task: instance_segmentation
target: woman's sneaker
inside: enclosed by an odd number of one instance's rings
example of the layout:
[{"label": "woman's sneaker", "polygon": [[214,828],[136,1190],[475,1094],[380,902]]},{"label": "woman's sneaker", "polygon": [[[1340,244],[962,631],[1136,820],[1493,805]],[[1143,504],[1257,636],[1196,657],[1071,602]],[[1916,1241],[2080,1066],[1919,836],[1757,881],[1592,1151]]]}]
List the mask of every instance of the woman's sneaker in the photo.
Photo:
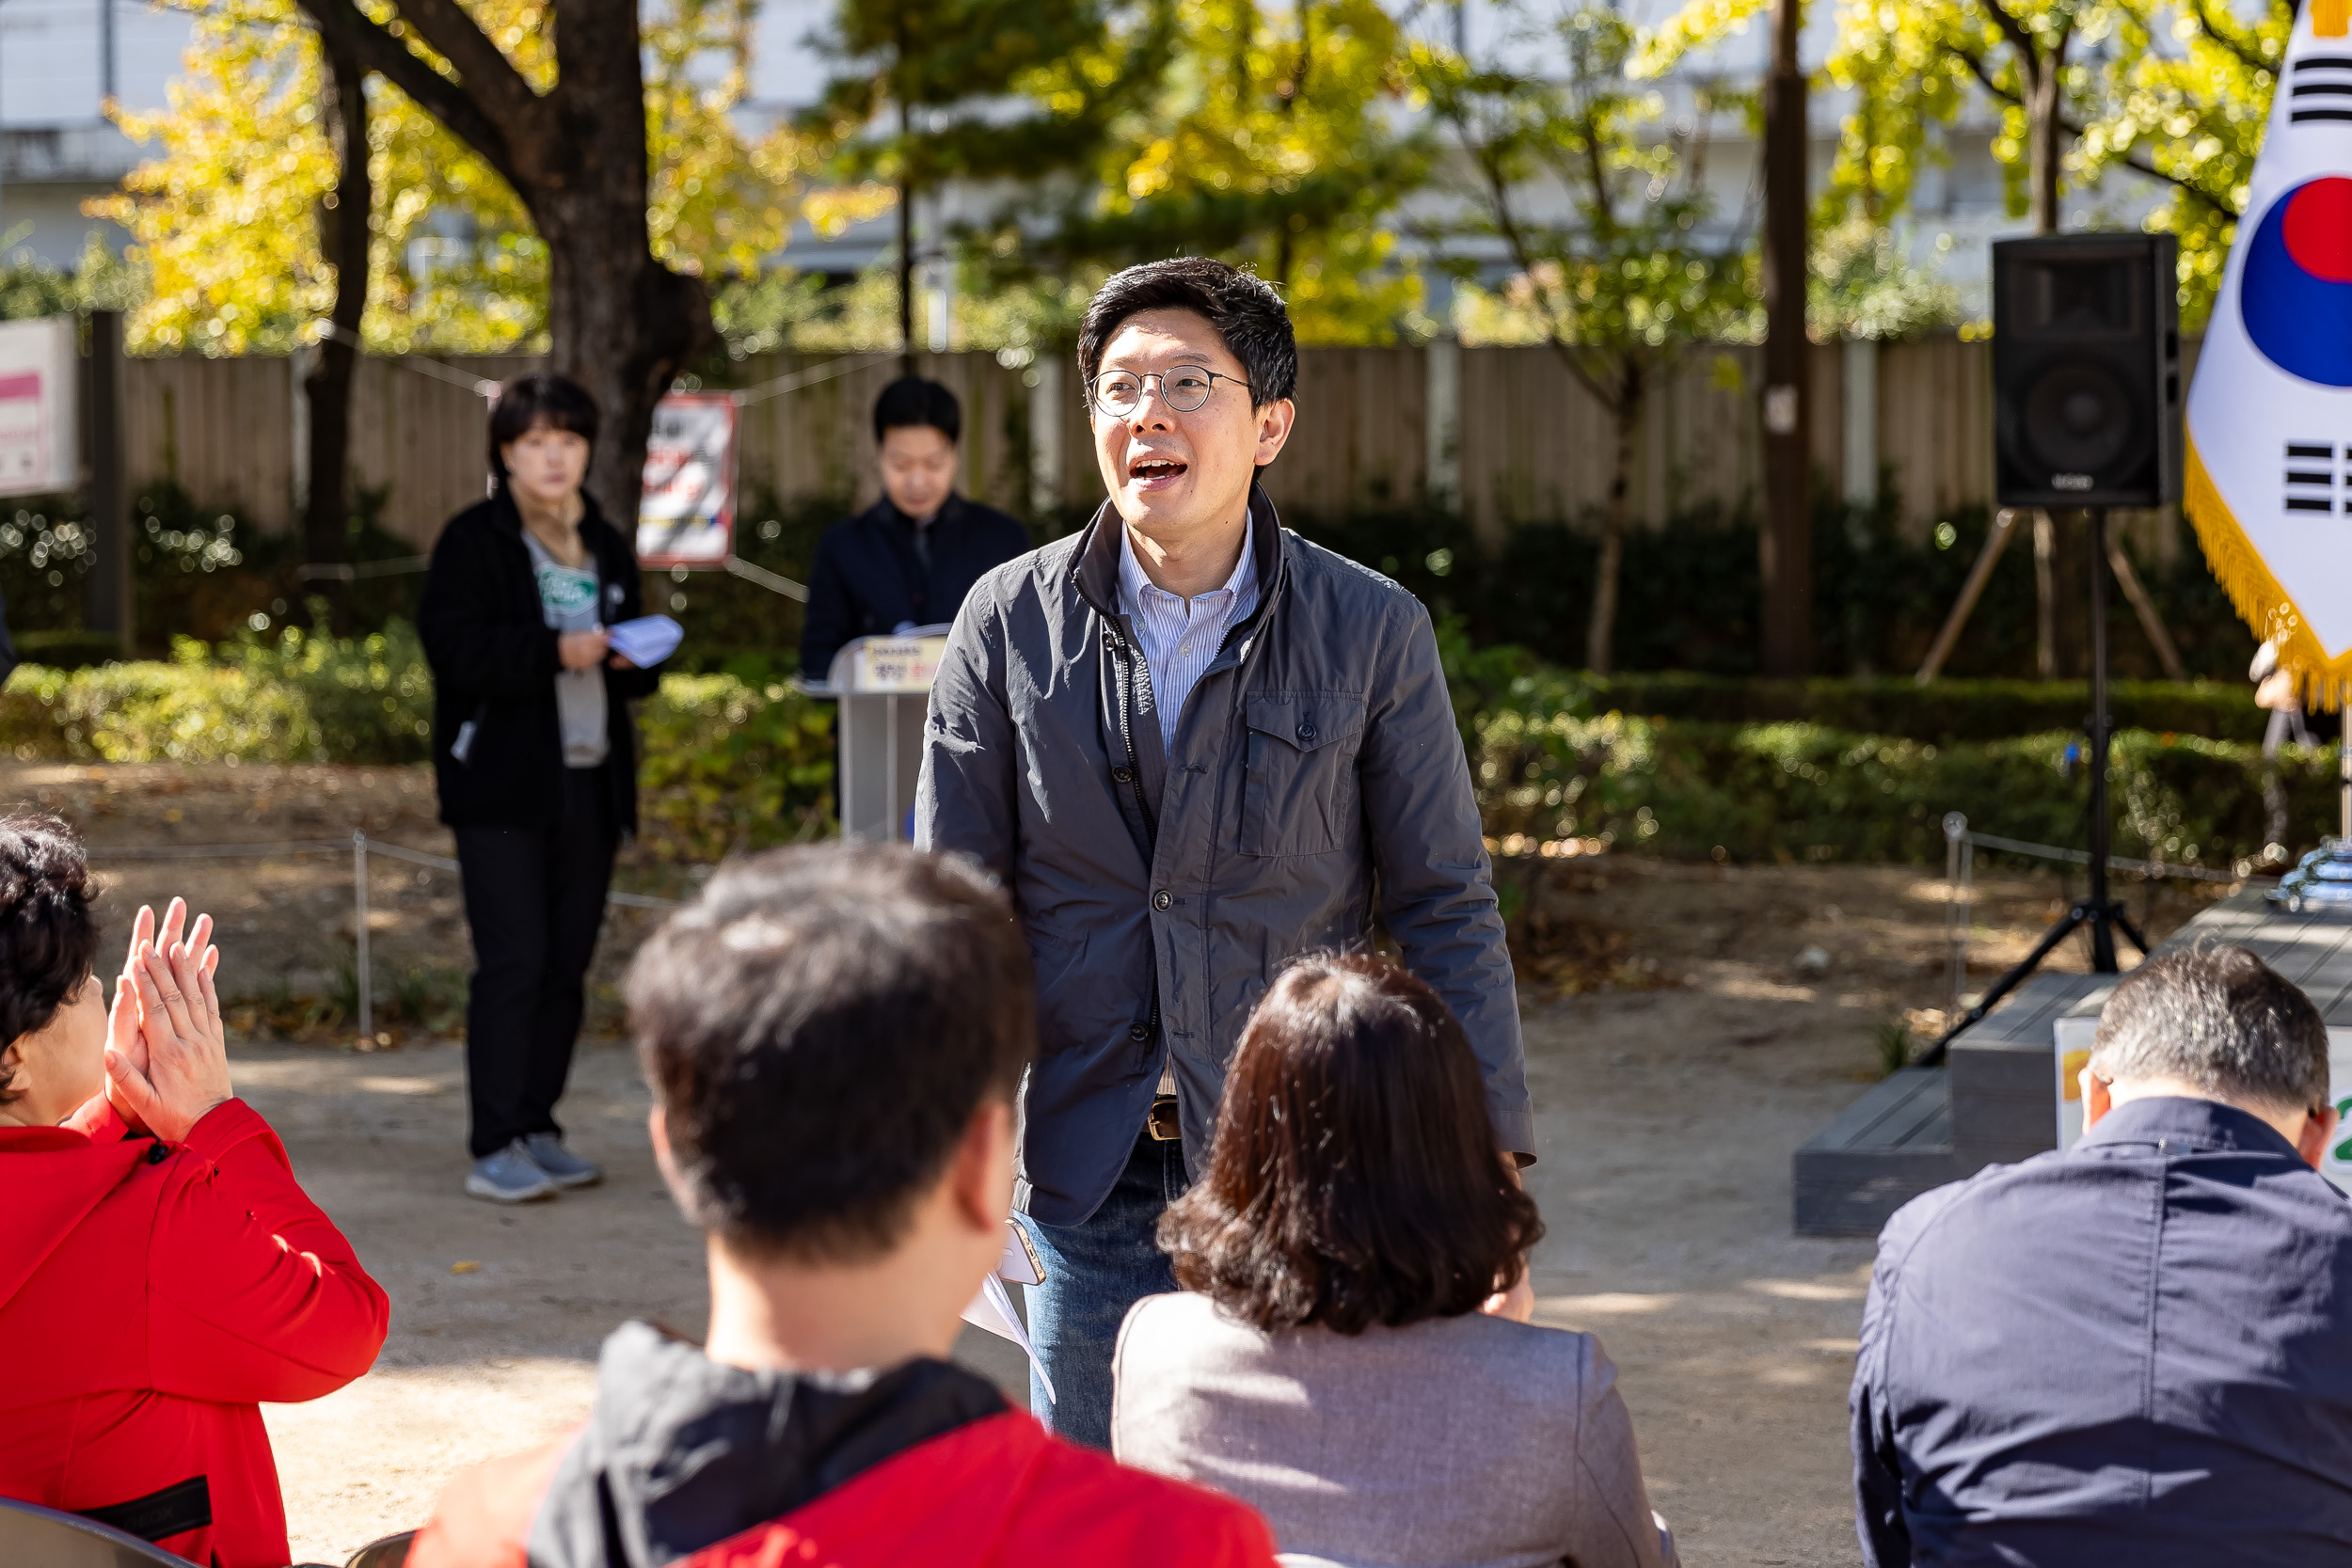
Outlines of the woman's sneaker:
[{"label": "woman's sneaker", "polygon": [[476,1161],[465,1182],[468,1194],[501,1203],[518,1203],[554,1196],[558,1183],[532,1159],[523,1139],[518,1139],[491,1155]]},{"label": "woman's sneaker", "polygon": [[559,1188],[577,1188],[596,1184],[603,1179],[601,1167],[567,1149],[557,1133],[530,1134],[521,1143],[530,1160]]}]

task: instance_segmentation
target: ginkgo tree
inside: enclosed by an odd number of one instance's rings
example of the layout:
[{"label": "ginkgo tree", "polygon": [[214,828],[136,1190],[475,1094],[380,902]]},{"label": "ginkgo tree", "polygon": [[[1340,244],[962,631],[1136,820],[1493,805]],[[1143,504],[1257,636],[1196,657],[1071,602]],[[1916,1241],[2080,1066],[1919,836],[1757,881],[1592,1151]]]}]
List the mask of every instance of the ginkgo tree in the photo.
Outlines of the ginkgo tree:
[{"label": "ginkgo tree", "polygon": [[1249,266],[1282,289],[1302,342],[1387,341],[1423,297],[1421,277],[1400,262],[1393,212],[1427,178],[1430,141],[1401,115],[1414,88],[1405,38],[1394,17],[1375,0],[1191,0],[1182,3],[1130,7],[1100,43],[1030,72],[1021,89],[1069,130],[1031,166],[1036,185],[973,237],[998,279],[1066,277],[1178,253],[1209,254]]},{"label": "ginkgo tree", "polygon": [[[1594,597],[1583,661],[1597,673],[1612,669],[1615,613],[1637,440],[1651,393],[1667,372],[1696,345],[1755,337],[1758,326],[1753,253],[1744,234],[1710,235],[1710,202],[1680,138],[1657,134],[1661,97],[1628,73],[1629,64],[1656,56],[1656,46],[1604,0],[1565,0],[1552,11],[1522,11],[1513,46],[1489,56],[1538,61],[1549,52],[1559,65],[1528,69],[1476,63],[1430,43],[1413,45],[1414,85],[1447,143],[1452,216],[1424,225],[1433,238],[1500,241],[1516,271],[1506,300],[1610,417],[1613,436]],[[1540,216],[1532,194],[1540,181],[1553,182],[1568,196],[1565,212]]]},{"label": "ginkgo tree", "polygon": [[2296,12],[2288,0],[2242,8],[2199,0],[2166,8],[2126,1],[2120,6],[2120,48],[2101,65],[2093,109],[2077,131],[2079,177],[2094,182],[2109,169],[2125,168],[2164,182],[2171,199],[2149,220],[2178,236],[2183,324],[2194,330],[2209,314],[2245,202]]},{"label": "ginkgo tree", "polygon": [[[817,150],[789,125],[748,143],[730,115],[744,91],[752,0],[669,0],[648,11],[629,64],[642,85],[644,169],[641,214],[644,263],[694,291],[680,321],[650,307],[673,288],[655,289],[626,328],[597,339],[576,301],[567,319],[556,307],[552,258],[540,224],[506,172],[450,120],[496,144],[478,118],[456,112],[453,86],[406,43],[417,35],[390,4],[355,14],[437,83],[431,111],[391,77],[424,86],[407,65],[387,74],[380,41],[346,51],[366,75],[367,176],[373,194],[362,342],[375,353],[488,352],[544,344],[605,400],[626,448],[630,418],[644,419],[684,358],[709,341],[701,280],[722,273],[750,274],[782,246],[796,214],[830,229],[887,204],[886,192],[809,188]],[[336,293],[336,275],[322,250],[320,220],[336,198],[338,165],[323,110],[330,99],[316,15],[295,0],[173,0],[195,12],[191,43],[161,112],[119,117],[127,134],[159,151],[91,211],[124,225],[153,285],[130,325],[133,345],[153,352],[282,352],[322,338]],[[552,32],[564,0],[438,0],[437,26],[470,26],[513,80],[499,91],[551,93],[560,61]],[[668,346],[642,364],[628,344],[650,332]],[[634,496],[634,467],[619,466],[619,489]],[[348,16],[327,41],[352,42]]]}]

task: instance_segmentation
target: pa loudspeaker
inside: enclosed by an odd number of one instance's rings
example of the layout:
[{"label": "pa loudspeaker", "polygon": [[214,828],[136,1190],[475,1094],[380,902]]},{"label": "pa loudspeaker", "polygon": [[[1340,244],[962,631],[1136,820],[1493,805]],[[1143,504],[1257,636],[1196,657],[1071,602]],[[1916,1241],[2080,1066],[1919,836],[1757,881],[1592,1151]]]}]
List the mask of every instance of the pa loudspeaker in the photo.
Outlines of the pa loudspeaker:
[{"label": "pa loudspeaker", "polygon": [[2180,492],[2183,450],[2175,240],[2170,234],[2092,233],[2009,240],[1993,245],[1994,438],[1997,501],[2009,507],[2153,507],[2175,499]]}]

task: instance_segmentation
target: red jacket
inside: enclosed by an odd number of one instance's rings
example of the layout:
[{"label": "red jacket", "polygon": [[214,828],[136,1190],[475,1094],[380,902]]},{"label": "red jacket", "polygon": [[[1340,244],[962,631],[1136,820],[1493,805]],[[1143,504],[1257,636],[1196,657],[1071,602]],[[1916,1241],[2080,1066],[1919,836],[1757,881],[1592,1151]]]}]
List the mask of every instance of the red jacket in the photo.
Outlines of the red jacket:
[{"label": "red jacket", "polygon": [[258,1402],[310,1401],[355,1380],[372,1365],[388,1329],[387,1295],[358,1265],[349,1243],[295,1182],[281,1144],[257,1112],[233,1098],[206,1115],[179,1147],[131,1134],[102,1097],[60,1127],[0,1127],[0,1496],[99,1517],[194,1560],[225,1568],[282,1568],[291,1556],[277,1473]]},{"label": "red jacket", "polygon": [[1121,1466],[1106,1455],[1057,1439],[973,1373],[938,1362],[914,1362],[869,1382],[750,1372],[713,1365],[690,1347],[632,1324],[606,1342],[597,1407],[582,1431],[530,1452],[461,1472],[411,1547],[406,1568],[630,1568],[657,1561],[704,1568],[1274,1568],[1274,1538],[1247,1505],[1202,1488]]}]

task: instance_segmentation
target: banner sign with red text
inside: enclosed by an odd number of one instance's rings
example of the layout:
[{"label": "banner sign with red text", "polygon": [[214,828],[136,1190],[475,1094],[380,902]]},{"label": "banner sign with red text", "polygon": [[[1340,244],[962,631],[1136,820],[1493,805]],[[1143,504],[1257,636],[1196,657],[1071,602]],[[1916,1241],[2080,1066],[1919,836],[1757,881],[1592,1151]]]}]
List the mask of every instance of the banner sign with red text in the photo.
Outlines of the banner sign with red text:
[{"label": "banner sign with red text", "polygon": [[731,392],[668,393],[658,403],[647,445],[636,547],[643,566],[722,568],[733,552],[732,532],[735,520],[738,409]]}]

